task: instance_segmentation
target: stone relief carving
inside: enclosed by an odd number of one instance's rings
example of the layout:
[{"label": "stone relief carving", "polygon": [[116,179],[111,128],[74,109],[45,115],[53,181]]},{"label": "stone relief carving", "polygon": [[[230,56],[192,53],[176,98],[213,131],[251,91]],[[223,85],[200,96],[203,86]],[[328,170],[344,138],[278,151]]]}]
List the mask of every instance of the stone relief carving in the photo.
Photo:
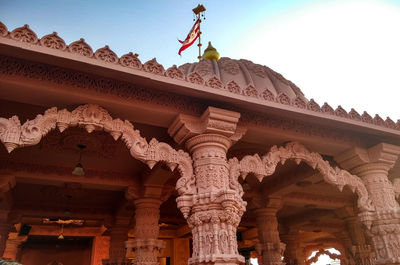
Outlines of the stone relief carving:
[{"label": "stone relief carving", "polygon": [[131,52],[129,52],[129,53],[122,56],[119,60],[119,62],[122,66],[137,69],[141,69],[142,67],[142,65],[139,59],[138,60],[138,55]]},{"label": "stone relief carving", "polygon": [[106,45],[105,47],[99,49],[94,53],[94,57],[98,59],[108,63],[112,63],[117,64],[119,59],[118,60],[118,56]]},{"label": "stone relief carving", "polygon": [[183,72],[175,65],[171,66],[173,67],[168,68],[165,74],[168,77],[173,78],[171,79],[185,80],[185,76]]},{"label": "stone relief carving", "polygon": [[263,99],[270,101],[275,102],[275,97],[273,93],[267,88],[266,88],[263,92],[261,96],[262,96]]},{"label": "stone relief carving", "polygon": [[236,75],[239,74],[240,70],[240,68],[238,64],[233,60],[229,58],[225,57],[224,57],[217,61],[220,68],[226,72],[232,75]]},{"label": "stone relief carving", "polygon": [[38,40],[37,35],[30,29],[28,25],[24,25],[23,27],[17,28],[13,30],[10,34],[11,39],[17,40],[18,41],[30,43],[35,44],[39,41]]},{"label": "stone relief carving", "polygon": [[289,97],[284,93],[279,93],[279,95],[277,97],[277,101],[282,104],[287,105],[291,105],[291,101]]},{"label": "stone relief carving", "polygon": [[56,32],[51,33],[53,34],[49,34],[45,36],[40,39],[40,43],[42,46],[50,48],[64,51],[65,50],[67,46],[63,39],[58,36]]},{"label": "stone relief carving", "polygon": [[80,39],[80,40],[73,42],[68,46],[68,51],[72,53],[74,53],[87,57],[92,57],[93,55],[93,51],[91,47],[87,44],[83,38]]},{"label": "stone relief carving", "polygon": [[133,125],[128,120],[113,119],[106,110],[96,105],[89,104],[80,106],[71,112],[65,109],[59,110],[54,107],[45,111],[44,115],[38,114],[34,120],[29,120],[21,125],[17,115],[8,119],[0,118],[0,139],[9,153],[16,148],[35,145],[39,143],[44,136],[57,127],[62,133],[66,128],[77,126],[85,128],[87,132],[91,133],[95,130],[103,130],[111,135],[116,140],[121,137],[129,150],[131,155],[138,160],[148,164],[149,167],[153,167],[158,161],[165,161],[172,171],[177,167],[182,176],[178,181],[176,187],[180,194],[193,194],[194,190],[194,181],[191,157],[183,151],[176,151],[167,144],[159,142],[154,138],[149,143],[141,136],[139,131],[134,129]]},{"label": "stone relief carving", "polygon": [[[231,178],[235,179],[239,174],[243,179],[250,173],[254,173],[260,181],[265,177],[273,174],[278,163],[284,164],[286,160],[290,159],[295,161],[298,164],[304,162],[314,169],[318,170],[321,174],[326,182],[337,187],[341,192],[344,186],[347,186],[358,195],[358,206],[363,211],[373,211],[374,209],[368,195],[368,193],[362,181],[357,176],[353,175],[348,172],[337,167],[334,168],[330,166],[329,162],[324,160],[320,154],[308,151],[303,145],[295,142],[291,142],[284,147],[273,146],[268,153],[261,158],[257,155],[249,156],[245,156],[240,162],[234,159],[229,159],[230,168],[235,168],[235,170],[231,170]],[[237,165],[238,162],[240,166]]]},{"label": "stone relief carving", "polygon": [[243,94],[246,96],[253,97],[257,98],[258,97],[258,93],[256,88],[254,86],[250,85],[243,90]]},{"label": "stone relief carving", "polygon": [[215,76],[210,77],[206,83],[206,85],[213,88],[222,89],[224,88],[224,85],[223,84],[218,77],[214,75]]},{"label": "stone relief carving", "polygon": [[190,73],[187,77],[187,80],[192,83],[200,85],[204,85],[204,80],[201,75],[196,72],[194,72]]},{"label": "stone relief carving", "polygon": [[4,37],[8,35],[8,30],[6,26],[1,22],[0,23],[0,35]]},{"label": "stone relief carving", "polygon": [[146,62],[143,66],[143,70],[146,72],[147,72],[158,75],[164,75],[164,67],[156,61],[156,58],[153,58],[153,59]]},{"label": "stone relief carving", "polygon": [[241,93],[241,89],[240,87],[236,82],[232,80],[233,81],[231,81],[226,85],[226,89],[230,92],[238,94],[243,94]]}]

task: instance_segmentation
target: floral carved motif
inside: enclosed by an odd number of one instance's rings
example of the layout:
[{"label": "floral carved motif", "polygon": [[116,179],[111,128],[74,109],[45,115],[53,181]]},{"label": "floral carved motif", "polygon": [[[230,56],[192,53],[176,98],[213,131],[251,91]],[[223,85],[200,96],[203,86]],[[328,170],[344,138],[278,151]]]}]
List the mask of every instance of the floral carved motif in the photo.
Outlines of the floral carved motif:
[{"label": "floral carved motif", "polygon": [[256,88],[254,86],[250,85],[243,90],[243,94],[246,96],[255,97],[257,98],[258,97],[258,93]]},{"label": "floral carved motif", "polygon": [[142,65],[139,59],[138,60],[138,55],[131,52],[129,52],[129,53],[122,56],[119,60],[119,62],[122,66],[131,68],[140,69],[142,68]]},{"label": "floral carved motif", "polygon": [[185,80],[185,76],[183,72],[175,65],[171,66],[173,67],[168,68],[165,74],[168,77],[173,78],[171,79]]},{"label": "floral carved motif", "polygon": [[200,85],[204,85],[204,80],[201,75],[196,72],[193,72],[187,76],[187,80],[192,83]]},{"label": "floral carved motif", "polygon": [[218,77],[214,75],[215,76],[210,77],[206,83],[206,85],[213,88],[222,89],[224,88],[224,86]]},{"label": "floral carved motif", "polygon": [[212,69],[212,64],[211,60],[202,60],[198,63],[197,63],[194,69],[194,71],[201,75],[202,77],[213,74]]},{"label": "floral carved motif", "polygon": [[8,30],[6,26],[1,22],[0,23],[0,35],[4,37],[8,34]]},{"label": "floral carved motif", "polygon": [[139,131],[134,129],[133,125],[128,120],[113,119],[106,110],[96,105],[89,104],[80,106],[71,112],[65,109],[59,110],[54,107],[45,111],[44,115],[37,115],[34,120],[29,120],[21,125],[17,116],[14,116],[9,119],[0,118],[0,139],[9,153],[16,148],[35,145],[52,130],[58,128],[62,133],[66,128],[78,126],[85,128],[88,133],[95,131],[103,130],[109,133],[115,140],[121,138],[129,150],[131,155],[135,158],[153,167],[156,162],[165,161],[172,171],[177,167],[182,176],[177,182],[176,188],[180,194],[193,194],[194,190],[194,179],[192,165],[192,161],[189,155],[181,150],[177,151],[165,143],[161,143],[154,139],[147,143],[146,139],[141,136]]},{"label": "floral carved motif", "polygon": [[164,75],[164,71],[165,73],[163,66],[156,61],[156,58],[153,58],[153,59],[146,62],[143,66],[143,70],[147,72],[159,75]]},{"label": "floral carved motif", "polygon": [[241,94],[241,89],[239,85],[234,81],[233,80],[231,81],[226,85],[226,89],[230,92],[238,94]]},{"label": "floral carved motif", "polygon": [[[244,178],[250,173],[254,173],[260,181],[266,176],[272,175],[275,171],[276,167],[279,163],[284,164],[287,159],[293,160],[298,164],[303,161],[313,168],[319,171],[326,182],[337,187],[341,192],[344,186],[347,186],[358,195],[358,207],[364,211],[372,211],[374,210],[366,188],[360,178],[348,172],[337,167],[334,168],[330,166],[329,162],[324,160],[320,154],[308,151],[303,145],[295,142],[291,142],[284,147],[273,146],[268,153],[261,158],[257,155],[251,156],[246,156],[239,162],[231,159],[229,162],[231,168],[234,167],[235,171],[230,170],[231,175],[230,179],[235,178],[240,175]],[[238,162],[240,166],[237,165]]]},{"label": "floral carved motif", "polygon": [[321,112],[328,114],[334,115],[335,113],[335,112],[331,106],[329,104],[325,103],[324,104],[321,108]]},{"label": "floral carved motif", "polygon": [[249,71],[252,72],[258,76],[262,78],[266,78],[268,75],[267,71],[265,66],[263,66],[259,65],[247,60],[241,59],[240,62],[243,62]]},{"label": "floral carved motif", "polygon": [[87,44],[83,38],[81,38],[81,39],[70,44],[68,47],[69,52],[74,53],[87,57],[92,57],[93,55],[93,51],[91,47]]},{"label": "floral carved motif", "polygon": [[312,110],[310,111],[321,112],[321,107],[313,100],[315,99],[311,99],[308,103],[307,105],[307,109]]},{"label": "floral carved motif", "polygon": [[307,107],[307,106],[306,102],[302,98],[298,96],[298,98],[297,96],[293,102],[293,106],[303,109],[306,109]]},{"label": "floral carved motif", "polygon": [[352,108],[348,115],[350,118],[354,120],[361,121],[361,115],[356,111]]},{"label": "floral carved motif", "polygon": [[108,63],[112,63],[117,64],[119,59],[118,60],[118,56],[106,45],[106,46],[97,50],[94,55],[95,57],[96,58]]},{"label": "floral carved motif", "polygon": [[218,62],[219,67],[224,71],[232,75],[236,75],[239,74],[240,70],[239,65],[233,60],[229,58],[223,57]]},{"label": "floral carved motif", "polygon": [[268,89],[265,89],[262,94],[261,96],[266,100],[271,101],[275,101],[275,97],[273,93]]},{"label": "floral carved motif", "polygon": [[347,118],[348,116],[347,112],[339,105],[335,111],[335,115],[340,117]]},{"label": "floral carved motif", "polygon": [[372,123],[373,123],[373,119],[372,118],[368,113],[364,111],[361,117],[363,122]]},{"label": "floral carved motif", "polygon": [[283,104],[286,105],[291,105],[291,101],[289,97],[284,93],[280,93],[277,98],[277,100],[278,102]]},{"label": "floral carved motif", "polygon": [[61,50],[65,50],[67,46],[63,39],[58,36],[56,32],[51,33],[53,34],[49,34],[45,36],[40,39],[40,43],[42,46],[54,49]]},{"label": "floral carved motif", "polygon": [[375,125],[384,126],[385,124],[384,120],[377,114],[376,114],[373,120],[373,122]]},{"label": "floral carved motif", "polygon": [[30,43],[34,44],[38,42],[38,39],[36,34],[30,29],[28,25],[24,25],[23,27],[17,28],[13,30],[10,34],[11,39],[13,39],[18,41]]}]

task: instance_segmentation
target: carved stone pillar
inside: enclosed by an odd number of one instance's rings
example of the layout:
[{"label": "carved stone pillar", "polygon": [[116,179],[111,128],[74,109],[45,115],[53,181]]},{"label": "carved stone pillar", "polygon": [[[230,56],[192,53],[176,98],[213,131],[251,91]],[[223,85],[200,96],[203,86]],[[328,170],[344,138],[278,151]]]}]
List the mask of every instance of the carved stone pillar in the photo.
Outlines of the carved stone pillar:
[{"label": "carved stone pillar", "polygon": [[9,233],[9,235],[8,239],[6,243],[6,247],[3,256],[3,258],[5,258],[13,260],[17,260],[18,254],[19,256],[20,248],[21,244],[25,242],[28,238],[28,236],[21,236],[17,234],[19,233]]},{"label": "carved stone pillar", "polygon": [[281,208],[282,202],[281,197],[269,197],[266,207],[257,209],[255,210],[256,218],[256,222],[258,230],[259,238],[260,243],[257,246],[257,250],[262,256],[262,265],[282,265],[286,264],[281,260],[285,250],[285,244],[280,241],[279,233],[278,228],[278,221],[276,215],[277,211]]},{"label": "carved stone pillar", "polygon": [[1,218],[0,221],[0,256],[3,257],[4,251],[6,247],[6,243],[8,238],[9,233],[12,227],[7,221]]},{"label": "carved stone pillar", "polygon": [[400,265],[400,207],[395,198],[394,186],[388,178],[388,172],[396,162],[400,153],[400,147],[382,143],[368,149],[355,148],[335,158],[341,165],[360,177],[363,181],[368,191],[369,197],[375,209],[375,212],[361,212],[359,215],[361,222],[365,225],[367,234],[371,238],[376,258],[376,264],[395,265]]},{"label": "carved stone pillar", "polygon": [[127,241],[130,221],[130,217],[116,217],[115,225],[110,228],[109,236],[110,234],[109,253],[109,259],[103,259],[103,265],[129,265],[132,263],[126,257],[125,241]]},{"label": "carved stone pillar", "polygon": [[181,194],[177,199],[177,204],[187,220],[193,236],[193,251],[192,256],[189,260],[189,264],[203,265],[222,264],[236,264],[243,263],[244,259],[238,252],[236,235],[237,227],[245,210],[246,203],[242,200],[240,191],[238,187],[231,185],[229,170],[226,154],[233,142],[241,137],[241,133],[237,129],[237,123],[241,114],[233,112],[209,107],[200,119],[180,115],[170,127],[169,132],[179,144],[186,141],[186,146],[192,155],[195,178],[195,189],[190,193]]},{"label": "carved stone pillar", "polygon": [[296,241],[297,237],[297,233],[290,231],[290,232],[280,236],[281,241],[286,245],[284,253],[284,262],[288,265],[298,265],[299,263],[297,257],[297,243]]},{"label": "carved stone pillar", "polygon": [[136,207],[135,216],[136,224],[134,230],[135,239],[132,241],[126,241],[126,247],[128,251],[135,251],[134,264],[137,265],[158,265],[157,256],[157,252],[161,252],[165,247],[165,242],[161,240],[158,240],[159,228],[158,221],[159,223],[159,208],[162,200],[150,198],[142,198],[134,201]]}]

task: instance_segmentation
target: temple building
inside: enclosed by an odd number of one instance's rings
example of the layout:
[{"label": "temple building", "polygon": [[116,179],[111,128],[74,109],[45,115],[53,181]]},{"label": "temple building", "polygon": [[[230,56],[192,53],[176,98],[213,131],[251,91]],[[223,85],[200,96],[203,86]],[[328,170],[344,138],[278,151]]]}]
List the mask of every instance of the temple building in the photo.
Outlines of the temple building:
[{"label": "temple building", "polygon": [[[309,265],[324,253],[338,259],[342,265],[400,265],[400,122],[339,107],[334,109],[328,104],[319,105],[290,81],[271,69],[244,59],[239,60],[223,57],[210,45],[199,62],[165,68],[154,59],[142,63],[137,54],[129,53],[119,57],[107,46],[94,51],[83,39],[67,44],[56,32],[40,37],[27,25],[12,30],[0,23],[0,234],[0,253],[3,258],[15,260],[25,265],[201,265],[222,265],[249,264],[250,258],[257,258],[260,265]],[[329,248],[336,248],[341,254],[328,253]],[[319,251],[313,258],[309,258],[312,251]]]}]

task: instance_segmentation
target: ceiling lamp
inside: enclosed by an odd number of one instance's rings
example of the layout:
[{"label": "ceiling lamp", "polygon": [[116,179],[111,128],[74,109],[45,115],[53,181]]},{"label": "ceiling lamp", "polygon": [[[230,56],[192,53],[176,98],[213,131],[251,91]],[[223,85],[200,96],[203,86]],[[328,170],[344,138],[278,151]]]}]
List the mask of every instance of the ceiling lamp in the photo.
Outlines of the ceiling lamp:
[{"label": "ceiling lamp", "polygon": [[63,225],[62,223],[61,227],[61,231],[58,237],[59,241],[60,240],[64,239],[63,232],[64,223]]},{"label": "ceiling lamp", "polygon": [[84,176],[85,174],[83,167],[81,163],[82,153],[86,146],[82,144],[78,144],[77,146],[80,150],[79,160],[74,169],[72,172],[73,175],[80,176]]}]

